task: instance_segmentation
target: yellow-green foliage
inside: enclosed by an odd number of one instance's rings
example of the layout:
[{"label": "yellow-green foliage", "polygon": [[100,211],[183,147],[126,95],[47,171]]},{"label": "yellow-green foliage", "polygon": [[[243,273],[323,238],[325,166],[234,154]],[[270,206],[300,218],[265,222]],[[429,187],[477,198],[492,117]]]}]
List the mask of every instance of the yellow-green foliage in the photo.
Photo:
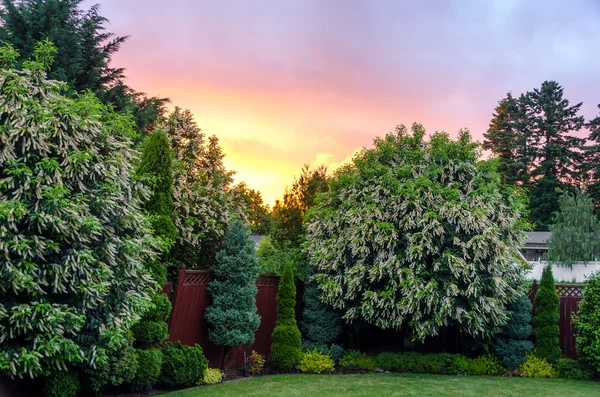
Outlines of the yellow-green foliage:
[{"label": "yellow-green foliage", "polygon": [[555,368],[549,363],[547,361],[532,354],[527,356],[527,360],[519,369],[522,374],[527,377],[536,378],[555,378],[559,376]]},{"label": "yellow-green foliage", "polygon": [[263,356],[259,353],[253,350],[250,357],[250,370],[251,374],[255,376],[260,374],[261,373],[265,363],[265,360]]},{"label": "yellow-green foliage", "polygon": [[328,373],[335,371],[335,367],[333,359],[327,355],[323,354],[316,349],[311,350],[303,353],[302,358],[300,364],[300,370],[303,372],[315,374]]},{"label": "yellow-green foliage", "polygon": [[204,372],[202,377],[197,381],[197,385],[203,385],[216,384],[221,382],[225,374],[220,369],[214,368],[207,368]]}]

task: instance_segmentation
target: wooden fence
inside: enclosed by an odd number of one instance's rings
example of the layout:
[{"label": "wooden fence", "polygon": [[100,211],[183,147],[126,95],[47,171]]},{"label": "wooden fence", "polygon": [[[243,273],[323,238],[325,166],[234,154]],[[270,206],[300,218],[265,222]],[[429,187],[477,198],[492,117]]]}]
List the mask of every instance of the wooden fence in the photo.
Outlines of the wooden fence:
[{"label": "wooden fence", "polygon": [[[208,324],[204,317],[204,312],[211,302],[207,289],[211,277],[209,271],[187,270],[182,267],[178,279],[173,302],[173,308],[169,322],[169,341],[180,341],[185,345],[191,345],[198,344],[202,346],[204,353],[213,367],[220,367],[224,350],[210,342],[208,332]],[[270,355],[271,337],[276,322],[276,297],[279,277],[271,275],[260,275],[256,283],[257,289],[256,302],[258,313],[261,319],[259,327],[255,335],[255,342],[251,345],[231,350],[227,359],[230,366],[243,366],[243,352],[249,354],[253,349],[267,357]],[[296,301],[301,301],[301,288],[297,288],[299,299]],[[301,306],[297,304],[296,313],[301,314]]]},{"label": "wooden fence", "polygon": [[[564,355],[571,358],[577,358],[576,345],[576,339],[575,328],[572,319],[573,314],[577,312],[578,308],[578,302],[583,298],[584,285],[556,285],[557,292],[560,300],[559,307],[559,341],[561,349]],[[535,295],[540,285],[535,282],[527,294],[533,304]],[[535,314],[535,306],[532,313]]]},{"label": "wooden fence", "polygon": [[[208,324],[204,317],[204,312],[211,302],[207,289],[211,277],[209,271],[187,270],[182,267],[178,279],[176,288],[172,298],[173,308],[169,321],[169,341],[180,341],[185,345],[200,344],[213,367],[220,366],[224,348],[216,346],[210,342],[208,335]],[[271,275],[260,275],[256,283],[257,287],[256,304],[261,320],[260,326],[255,335],[255,342],[251,345],[231,350],[228,359],[229,365],[233,367],[243,365],[243,354],[255,350],[266,357],[270,355],[271,336],[276,320],[276,297],[279,277]],[[580,285],[556,285],[557,291],[560,298],[559,314],[560,346],[564,355],[576,359],[575,330],[572,321],[572,314],[577,311],[577,306],[582,297],[584,287]],[[297,285],[297,299],[296,314],[299,327],[301,317],[302,285]],[[533,301],[539,285],[534,283],[526,295]],[[164,292],[172,295],[172,286],[165,286]]]}]

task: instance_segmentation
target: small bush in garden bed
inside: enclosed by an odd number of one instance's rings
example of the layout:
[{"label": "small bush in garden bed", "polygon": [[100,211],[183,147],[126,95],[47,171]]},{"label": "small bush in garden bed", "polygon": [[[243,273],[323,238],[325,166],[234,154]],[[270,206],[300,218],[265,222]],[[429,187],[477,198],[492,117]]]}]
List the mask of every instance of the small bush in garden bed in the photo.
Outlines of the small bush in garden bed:
[{"label": "small bush in garden bed", "polygon": [[178,343],[166,343],[162,349],[163,357],[159,383],[167,387],[172,387],[186,385],[194,385],[208,367],[208,362],[204,356],[202,349],[199,345],[191,346],[185,346]]},{"label": "small bush in garden bed", "polygon": [[329,356],[320,352],[318,349],[314,349],[311,351],[307,351],[303,353],[302,358],[300,364],[300,369],[302,372],[315,374],[328,373],[332,373],[335,369],[335,365],[333,359]]},{"label": "small bush in garden bed", "polygon": [[380,368],[387,371],[409,373],[427,373],[434,374],[445,373],[454,375],[461,374],[468,372],[469,359],[461,355],[445,353],[433,354],[426,354],[414,352],[407,352],[405,353],[382,353],[377,356],[377,363]]},{"label": "small bush in garden bed", "polygon": [[136,373],[131,383],[132,390],[142,390],[149,384],[154,385],[160,376],[163,357],[161,350],[157,348],[150,349],[137,349],[136,351],[138,358],[138,365]]},{"label": "small bush in garden bed", "polygon": [[554,367],[544,359],[538,357],[530,353],[527,357],[526,363],[522,364],[519,370],[524,376],[534,378],[556,378],[558,374]]},{"label": "small bush in garden bed", "polygon": [[563,359],[559,359],[556,365],[556,369],[560,378],[575,380],[590,380],[592,377],[592,370],[586,365],[580,361],[566,358],[561,358]]},{"label": "small bush in garden bed", "polygon": [[207,368],[204,372],[202,377],[197,381],[197,385],[207,385],[220,383],[224,377],[224,373],[220,369],[214,368]]},{"label": "small bush in garden bed", "polygon": [[350,369],[354,370],[359,368],[358,366],[358,362],[365,354],[357,350],[346,350],[341,358],[340,357],[339,364],[343,369]]},{"label": "small bush in garden bed", "polygon": [[44,390],[44,395],[47,397],[75,397],[80,389],[80,380],[77,373],[70,371],[56,371],[46,378]]},{"label": "small bush in garden bed", "polygon": [[250,368],[250,373],[255,376],[260,375],[264,367],[265,363],[265,359],[262,355],[257,352],[253,350],[251,354],[249,359],[250,363],[249,370]]},{"label": "small bush in garden bed", "polygon": [[343,355],[345,350],[342,346],[335,344],[328,346],[324,344],[308,341],[304,340],[302,345],[303,349],[311,351],[316,349],[323,354],[329,355],[335,362],[339,361]]},{"label": "small bush in garden bed", "polygon": [[135,377],[138,367],[138,355],[135,349],[130,346],[125,346],[117,353],[111,354],[105,364],[87,372],[88,377],[84,383],[95,392],[99,392],[104,387],[108,385],[113,386],[118,386],[131,383]]},{"label": "small bush in garden bed", "polygon": [[600,272],[596,271],[588,279],[583,294],[583,298],[579,303],[579,310],[574,319],[574,323],[577,329],[576,343],[578,355],[581,359],[586,361],[595,372],[600,373]]},{"label": "small bush in garden bed", "polygon": [[495,356],[488,354],[469,360],[467,368],[467,375],[490,375],[494,376],[503,374],[504,369],[498,362],[498,360]]},{"label": "small bush in garden bed", "polygon": [[373,372],[377,367],[377,362],[375,358],[371,356],[365,355],[358,359],[357,364],[359,369],[364,371]]}]

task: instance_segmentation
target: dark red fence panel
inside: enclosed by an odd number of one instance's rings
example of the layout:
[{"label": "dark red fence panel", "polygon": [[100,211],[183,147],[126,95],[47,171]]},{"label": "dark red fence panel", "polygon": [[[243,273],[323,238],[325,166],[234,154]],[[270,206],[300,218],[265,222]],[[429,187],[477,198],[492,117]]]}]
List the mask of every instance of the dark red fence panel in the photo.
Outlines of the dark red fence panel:
[{"label": "dark red fence panel", "polygon": [[[182,269],[179,274],[177,287],[173,303],[173,308],[169,323],[169,341],[179,341],[185,345],[200,344],[212,367],[220,367],[223,356],[224,350],[210,342],[208,334],[208,324],[204,317],[204,312],[211,302],[207,289],[210,278],[210,273],[206,271],[188,270]],[[270,354],[271,341],[271,335],[275,326],[276,316],[276,299],[279,277],[271,275],[261,275],[256,282],[257,288],[256,302],[258,314],[261,318],[260,326],[255,334],[255,342],[251,345],[233,349],[228,353],[228,365],[234,367],[244,365],[244,351],[249,355],[253,349],[268,358]],[[301,310],[298,304],[297,313]],[[300,299],[302,294],[297,294]]]},{"label": "dark red fence panel", "polygon": [[[575,327],[572,321],[573,315],[578,309],[578,302],[582,299],[583,295],[584,286],[580,285],[556,285],[557,292],[560,300],[559,305],[559,341],[562,352],[566,356],[575,359],[577,358],[576,343],[576,332]],[[539,284],[533,284],[527,294],[534,304],[535,294],[539,288]],[[532,315],[535,315],[535,308],[534,306]]]}]

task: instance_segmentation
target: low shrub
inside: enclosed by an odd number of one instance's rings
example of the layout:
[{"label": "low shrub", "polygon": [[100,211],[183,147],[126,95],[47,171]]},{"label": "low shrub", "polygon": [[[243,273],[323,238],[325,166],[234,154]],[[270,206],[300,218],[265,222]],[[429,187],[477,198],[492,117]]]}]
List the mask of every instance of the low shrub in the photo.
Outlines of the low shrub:
[{"label": "low shrub", "polygon": [[590,368],[582,362],[577,360],[563,358],[559,359],[556,365],[556,369],[558,373],[558,377],[566,379],[577,380],[590,380],[592,377],[592,372]]},{"label": "low shrub", "polygon": [[443,361],[441,372],[445,372],[451,375],[457,375],[466,373],[468,368],[469,363],[469,359],[461,355],[457,354],[440,354]]},{"label": "low shrub", "polygon": [[378,367],[385,371],[390,371],[392,372],[399,371],[402,366],[401,359],[402,361],[402,355],[399,353],[384,352],[379,354],[376,358]]},{"label": "low shrub", "polygon": [[357,350],[346,350],[342,356],[339,360],[339,364],[342,368],[347,369],[359,369],[358,362],[365,354]]},{"label": "low shrub", "polygon": [[157,348],[151,349],[137,349],[136,351],[138,358],[138,364],[136,372],[131,383],[132,390],[143,390],[148,384],[155,385],[161,373],[162,359],[163,358],[161,350]]},{"label": "low shrub", "polygon": [[357,364],[358,368],[361,370],[369,372],[373,372],[377,367],[377,362],[375,358],[371,356],[365,355],[358,359]]},{"label": "low shrub", "polygon": [[94,369],[87,371],[88,378],[86,379],[86,383],[93,391],[98,392],[104,387],[108,385],[115,386],[131,383],[135,377],[138,367],[138,354],[130,345],[121,350],[118,354],[114,354],[110,356],[105,364]]},{"label": "low shrub", "polygon": [[329,356],[336,362],[340,360],[344,353],[344,348],[341,346],[336,344],[332,344],[329,350]]},{"label": "low shrub", "polygon": [[208,362],[204,356],[200,345],[190,346],[184,346],[179,343],[167,343],[163,345],[162,350],[163,360],[160,374],[159,383],[167,387],[172,387],[195,384],[200,377],[202,377],[204,372],[208,366]]},{"label": "low shrub", "polygon": [[529,354],[524,364],[522,364],[519,370],[524,376],[534,378],[556,378],[558,374],[554,367],[544,359],[538,357],[533,354]]},{"label": "low shrub", "polygon": [[168,326],[166,322],[162,321],[154,321],[145,319],[135,324],[132,328],[133,334],[137,345],[144,346],[152,345],[156,342],[161,342],[167,339],[168,335]]},{"label": "low shrub", "polygon": [[290,372],[296,368],[296,366],[300,361],[302,356],[301,343],[301,334],[296,324],[292,325],[282,324],[284,325],[277,325],[273,332],[273,340],[271,352],[272,358],[274,363],[281,372]]},{"label": "low shrub", "polygon": [[249,369],[252,375],[256,376],[261,374],[262,371],[265,364],[265,360],[263,356],[257,352],[253,350],[250,356],[249,360],[250,362]]},{"label": "low shrub", "polygon": [[147,312],[145,316],[150,320],[156,321],[163,322],[167,320],[171,312],[172,307],[168,297],[166,294],[159,293],[152,296],[152,303],[154,307]]},{"label": "low shrub", "polygon": [[198,378],[197,385],[207,385],[220,383],[224,377],[224,373],[220,369],[214,368],[207,368],[204,372],[201,378]]},{"label": "low shrub", "polygon": [[302,372],[315,374],[328,373],[332,373],[335,369],[335,365],[333,359],[329,355],[321,353],[318,349],[314,349],[311,351],[307,351],[303,353],[302,358],[300,362],[300,369]]},{"label": "low shrub", "polygon": [[488,354],[469,360],[467,368],[467,374],[476,376],[477,375],[490,375],[494,376],[502,374],[504,369],[499,363],[497,358],[490,354]]},{"label": "low shrub", "polygon": [[57,371],[48,376],[45,381],[44,390],[44,395],[47,397],[75,397],[80,389],[80,381],[79,376],[76,372],[70,371]]}]

